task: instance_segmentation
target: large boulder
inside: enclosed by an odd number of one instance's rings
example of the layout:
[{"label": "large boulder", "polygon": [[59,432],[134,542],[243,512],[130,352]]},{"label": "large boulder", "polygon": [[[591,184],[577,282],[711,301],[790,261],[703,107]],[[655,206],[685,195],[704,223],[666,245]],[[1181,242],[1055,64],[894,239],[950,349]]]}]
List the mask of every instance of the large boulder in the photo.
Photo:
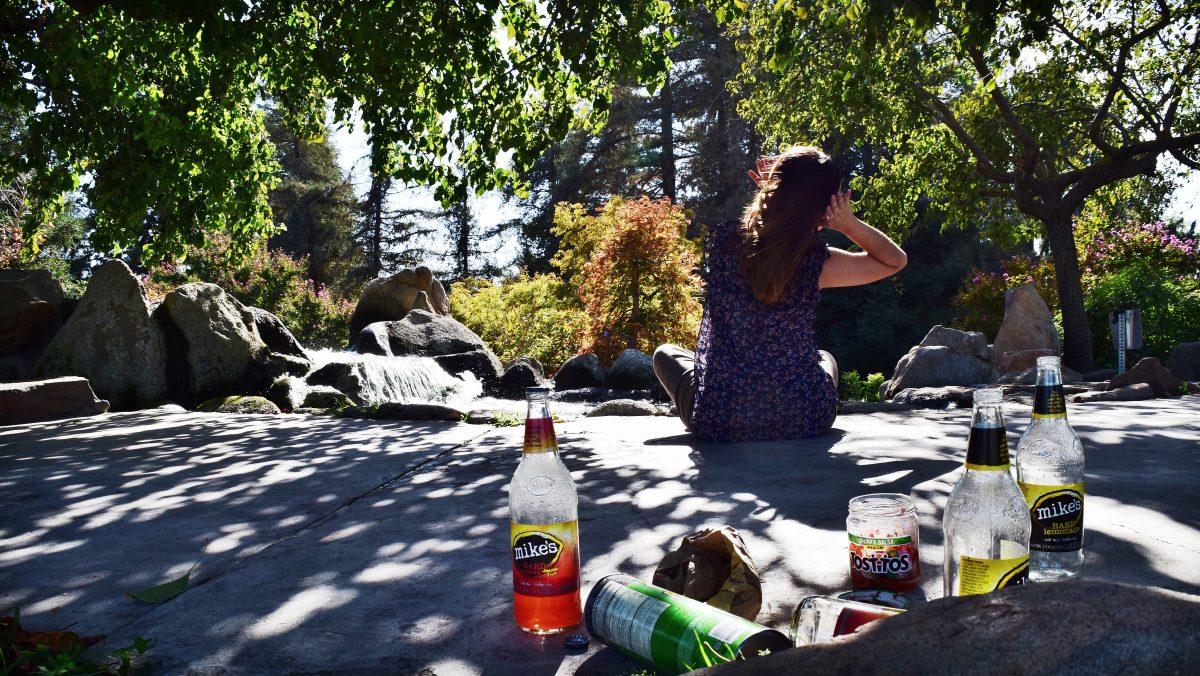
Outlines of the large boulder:
[{"label": "large boulder", "polygon": [[605,374],[606,382],[609,387],[616,389],[650,389],[660,385],[654,372],[652,357],[636,349],[625,349],[614,361]]},{"label": "large boulder", "polygon": [[501,396],[514,399],[520,399],[524,397],[525,388],[545,385],[543,370],[541,364],[535,359],[531,357],[520,357],[505,368],[499,382],[498,391]]},{"label": "large boulder", "polygon": [[0,270],[0,380],[17,379],[30,375],[36,362],[55,333],[61,326],[66,313],[63,292],[60,284],[47,270]]},{"label": "large boulder", "polygon": [[1038,356],[1059,355],[1060,345],[1052,313],[1033,285],[1022,285],[1009,290],[1005,298],[1005,315],[992,348],[994,372],[998,377],[1014,371],[1023,371],[1034,365]]},{"label": "large boulder", "polygon": [[87,380],[79,377],[63,377],[48,380],[0,383],[0,425],[10,425],[56,419],[95,415],[105,413],[109,407],[109,402],[97,399]]},{"label": "large boulder", "polygon": [[971,331],[963,331],[939,325],[934,325],[918,345],[926,347],[941,346],[950,348],[953,352],[987,361],[991,359],[991,349],[983,333]]},{"label": "large boulder", "polygon": [[449,315],[449,308],[444,289],[433,277],[429,268],[421,266],[414,269],[404,269],[389,277],[371,280],[364,289],[350,319],[349,330],[350,341],[354,340],[363,328],[375,322],[401,320],[417,305],[419,293],[424,293],[427,299],[422,303],[434,314]]},{"label": "large boulder", "polygon": [[892,379],[886,383],[881,394],[884,399],[890,399],[902,390],[912,388],[939,387],[951,385],[971,385],[988,381],[990,368],[988,363],[976,357],[963,354],[943,345],[927,346],[917,345],[901,358],[897,364]]},{"label": "large boulder", "polygon": [[585,353],[570,358],[559,368],[554,377],[555,389],[561,391],[606,386],[605,372],[598,357],[592,353]]},{"label": "large boulder", "polygon": [[411,355],[432,357],[448,372],[454,374],[470,372],[482,382],[486,391],[497,393],[504,366],[478,335],[452,317],[418,309],[412,309],[400,321],[380,322],[364,327],[352,343],[351,350],[365,354],[376,354],[386,356],[400,356]]},{"label": "large boulder", "polygon": [[1152,357],[1144,357],[1135,366],[1124,373],[1111,378],[1106,389],[1113,390],[1136,384],[1145,384],[1150,386],[1157,397],[1165,397],[1174,396],[1186,393],[1184,381],[1165,367],[1159,359]]},{"label": "large boulder", "polygon": [[1197,597],[1161,589],[1092,581],[1075,581],[1053,584],[1029,584],[1010,587],[985,595],[944,598],[921,604],[901,615],[865,625],[855,632],[826,643],[796,648],[746,661],[735,661],[697,673],[724,676],[772,674],[958,674],[966,670],[981,674],[1087,674],[1092,673],[1155,674],[1194,673],[1200,657],[1200,602]]},{"label": "large boulder", "polygon": [[123,410],[154,406],[161,404],[167,394],[166,360],[167,351],[163,329],[151,318],[149,305],[139,281],[121,260],[108,260],[92,273],[86,291],[68,320],[56,334],[35,366],[34,372],[42,377],[73,375],[85,377],[98,396],[111,402],[113,410]]},{"label": "large boulder", "polygon": [[279,354],[286,355],[308,360],[308,354],[298,340],[278,317],[271,312],[252,306],[244,306],[250,314],[260,337],[270,351]]},{"label": "large boulder", "polygon": [[215,284],[190,282],[169,292],[155,314],[166,331],[168,342],[168,376],[173,397],[188,403],[229,395],[260,390],[270,382],[265,366],[271,353],[258,331],[254,313]]},{"label": "large boulder", "polygon": [[1173,349],[1166,363],[1166,367],[1179,378],[1189,381],[1200,381],[1200,341],[1195,342],[1183,343]]}]

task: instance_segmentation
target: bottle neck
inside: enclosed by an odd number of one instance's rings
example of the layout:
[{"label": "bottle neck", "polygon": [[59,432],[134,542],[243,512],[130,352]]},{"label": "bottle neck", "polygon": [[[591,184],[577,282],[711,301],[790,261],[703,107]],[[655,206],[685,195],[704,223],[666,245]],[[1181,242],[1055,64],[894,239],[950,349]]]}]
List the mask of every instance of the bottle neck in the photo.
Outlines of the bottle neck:
[{"label": "bottle neck", "polygon": [[1009,456],[1006,432],[1000,405],[976,405],[969,435],[967,455],[965,465],[967,470],[984,472],[1007,471],[1009,467]]},{"label": "bottle neck", "polygon": [[525,425],[525,435],[523,449],[525,455],[552,453],[557,455],[558,447],[555,433],[547,399],[543,397],[537,397],[528,399],[528,410]]},{"label": "bottle neck", "polygon": [[1035,396],[1032,416],[1033,420],[1058,419],[1066,419],[1065,399],[1063,391],[1061,369],[1052,367],[1044,368],[1039,367],[1035,389]]}]

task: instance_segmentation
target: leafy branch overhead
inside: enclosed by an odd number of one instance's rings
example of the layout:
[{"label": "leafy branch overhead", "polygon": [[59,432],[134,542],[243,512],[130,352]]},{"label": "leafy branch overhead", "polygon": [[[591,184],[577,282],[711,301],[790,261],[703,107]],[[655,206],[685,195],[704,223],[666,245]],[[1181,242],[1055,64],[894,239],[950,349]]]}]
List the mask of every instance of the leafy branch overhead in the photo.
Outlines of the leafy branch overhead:
[{"label": "leafy branch overhead", "polygon": [[17,0],[0,9],[0,106],[28,113],[13,160],[0,165],[0,185],[25,179],[31,207],[26,225],[27,240],[36,249],[43,230],[72,189],[81,189],[95,210],[97,247],[121,248],[139,243],[150,260],[177,255],[188,245],[203,245],[206,231],[227,231],[242,248],[274,229],[267,197],[278,171],[259,103],[274,100],[288,127],[311,137],[321,134],[331,105],[334,122],[350,122],[357,112],[374,145],[388,149],[374,158],[372,170],[406,181],[437,185],[439,196],[509,184],[572,126],[594,122],[605,113],[613,81],[653,82],[666,72],[666,48],[672,41],[670,4],[653,0],[629,2],[505,0],[483,3],[436,0],[413,2],[366,0],[357,2],[273,0],[250,3],[233,0],[138,2],[131,0]]}]

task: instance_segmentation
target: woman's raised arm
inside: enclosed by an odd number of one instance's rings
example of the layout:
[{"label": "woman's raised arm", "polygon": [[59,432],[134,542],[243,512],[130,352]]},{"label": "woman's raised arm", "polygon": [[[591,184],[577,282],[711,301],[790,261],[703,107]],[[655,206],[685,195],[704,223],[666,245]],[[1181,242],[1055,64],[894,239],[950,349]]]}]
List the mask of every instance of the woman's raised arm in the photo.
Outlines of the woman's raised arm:
[{"label": "woman's raised arm", "polygon": [[907,257],[903,250],[885,234],[859,219],[854,215],[850,205],[850,193],[846,192],[834,194],[821,222],[823,226],[839,231],[863,249],[863,252],[852,253],[836,248],[830,248],[831,257],[825,261],[819,280],[819,287],[824,288],[856,286],[870,283],[889,277],[904,268],[907,262]]}]

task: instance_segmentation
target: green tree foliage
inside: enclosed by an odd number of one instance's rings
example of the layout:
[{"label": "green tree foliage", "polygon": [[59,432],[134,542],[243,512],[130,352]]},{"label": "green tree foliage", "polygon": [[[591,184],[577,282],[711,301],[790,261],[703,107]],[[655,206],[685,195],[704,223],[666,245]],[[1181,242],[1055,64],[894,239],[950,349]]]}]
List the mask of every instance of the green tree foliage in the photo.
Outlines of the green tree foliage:
[{"label": "green tree foliage", "polygon": [[307,276],[318,284],[344,289],[348,286],[352,271],[361,266],[361,254],[354,241],[356,199],[353,187],[339,168],[337,153],[325,134],[315,139],[303,139],[286,127],[279,111],[272,109],[267,112],[266,123],[280,168],[278,186],[268,196],[274,219],[283,229],[269,239],[269,246],[287,253],[294,257],[305,257],[308,262]]},{"label": "green tree foliage", "polygon": [[1158,158],[1168,154],[1189,167],[1199,167],[1200,117],[1195,86],[1200,60],[1199,5],[1182,0],[1007,2],[982,5],[964,0],[915,3],[854,0],[785,1],[725,7],[725,18],[735,16],[746,61],[737,84],[747,97],[740,108],[774,144],[839,136],[874,142],[885,149],[878,175],[857,181],[867,215],[898,233],[912,224],[919,199],[926,196],[950,226],[984,222],[999,239],[1045,238],[1056,262],[1056,285],[1063,312],[1065,359],[1081,369],[1091,365],[1091,349],[1072,219],[1101,188],[1135,177],[1155,175]]},{"label": "green tree foliage", "polygon": [[151,268],[146,280],[147,295],[152,299],[160,299],[177,286],[192,282],[215,283],[243,303],[264,309],[278,316],[306,348],[338,348],[344,345],[346,330],[354,304],[331,293],[329,289],[306,277],[309,263],[304,257],[294,258],[285,253],[268,249],[260,243],[248,256],[240,258],[234,256],[235,248],[229,236],[221,233],[213,233],[207,245],[185,250],[186,264],[163,262]]},{"label": "green tree foliage", "polygon": [[250,252],[256,236],[274,233],[268,199],[278,171],[259,101],[275,101],[285,125],[304,139],[320,134],[331,101],[335,122],[348,122],[358,114],[373,143],[386,149],[371,172],[415,183],[436,184],[443,200],[458,186],[491,187],[507,184],[575,125],[606,111],[611,83],[622,80],[654,81],[666,69],[665,48],[672,40],[669,4],[652,0],[622,3],[512,0],[485,3],[433,0],[398,3],[375,0],[148,2],[117,0],[14,0],[0,10],[0,103],[29,113],[29,123],[16,140],[17,152],[0,166],[0,184],[26,174],[30,209],[25,221],[26,245],[36,250],[65,194],[81,188],[95,214],[94,246],[105,250],[141,244],[146,261],[162,260],[203,244],[211,233],[226,233],[235,253]]},{"label": "green tree foliage", "polygon": [[570,274],[588,318],[588,326],[580,346],[595,353],[603,360],[613,360],[625,347],[650,352],[664,342],[694,342],[701,312],[699,297],[701,282],[693,272],[698,263],[698,243],[686,238],[688,219],[683,209],[666,199],[654,200],[644,197],[632,201],[614,198],[592,216],[575,207],[557,209],[555,230],[564,243],[559,261]]},{"label": "green tree foliage", "polygon": [[476,278],[463,279],[452,286],[449,296],[452,315],[474,331],[490,345],[500,359],[507,363],[521,356],[532,356],[539,360],[548,372],[555,372],[561,364],[576,353],[581,337],[587,325],[587,318],[579,304],[576,289],[552,273],[530,276],[522,275],[502,283]]}]

